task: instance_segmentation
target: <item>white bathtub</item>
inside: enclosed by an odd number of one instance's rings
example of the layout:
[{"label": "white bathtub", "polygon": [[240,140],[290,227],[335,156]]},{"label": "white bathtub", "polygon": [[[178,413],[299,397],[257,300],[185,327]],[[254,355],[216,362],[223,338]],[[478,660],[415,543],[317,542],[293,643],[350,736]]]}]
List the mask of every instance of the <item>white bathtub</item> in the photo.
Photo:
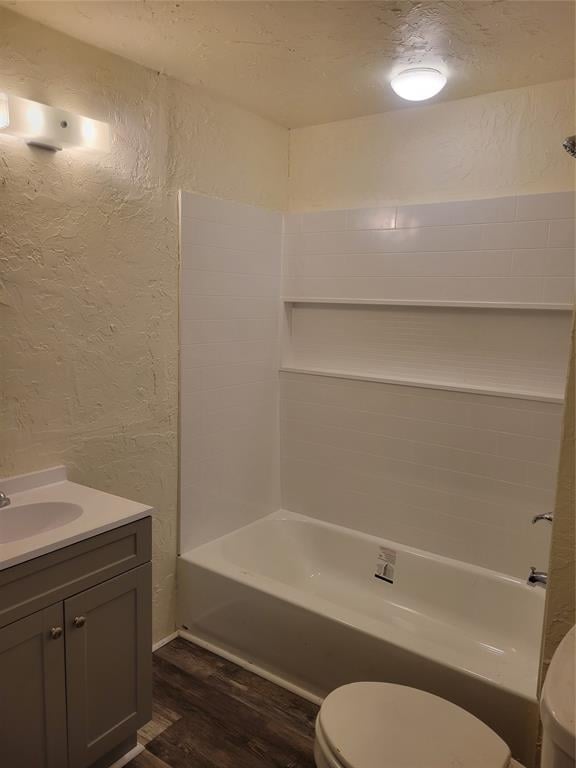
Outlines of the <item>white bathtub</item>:
[{"label": "white bathtub", "polygon": [[[179,623],[191,639],[229,657],[315,700],[341,684],[361,680],[391,681],[424,689],[457,703],[481,718],[507,741],[517,759],[531,767],[538,722],[536,691],[545,591],[526,585],[517,579],[288,512],[279,512],[182,555],[179,561]],[[373,576],[381,545],[398,551],[393,585]]]}]

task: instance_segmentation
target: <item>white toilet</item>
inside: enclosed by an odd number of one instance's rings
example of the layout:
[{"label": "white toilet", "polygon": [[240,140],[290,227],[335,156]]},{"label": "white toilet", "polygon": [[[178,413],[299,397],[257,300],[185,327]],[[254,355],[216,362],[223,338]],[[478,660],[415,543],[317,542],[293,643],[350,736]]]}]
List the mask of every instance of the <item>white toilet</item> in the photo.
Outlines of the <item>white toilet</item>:
[{"label": "white toilet", "polygon": [[[512,761],[509,747],[496,733],[474,716],[456,705],[426,692],[403,686],[373,682],[360,682],[343,686],[330,693],[322,704],[316,723],[315,760],[317,768],[463,768],[510,768],[517,764]],[[574,687],[576,626],[566,636],[555,653],[547,674],[541,697],[540,708],[543,732],[542,768],[574,768],[576,739]]]}]

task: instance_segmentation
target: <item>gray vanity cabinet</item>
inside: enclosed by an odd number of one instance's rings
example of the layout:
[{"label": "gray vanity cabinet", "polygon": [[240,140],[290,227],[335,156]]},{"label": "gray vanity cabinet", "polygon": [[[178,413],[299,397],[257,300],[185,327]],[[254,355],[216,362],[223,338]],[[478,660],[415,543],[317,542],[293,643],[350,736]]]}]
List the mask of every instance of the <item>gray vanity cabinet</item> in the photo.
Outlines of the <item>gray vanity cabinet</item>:
[{"label": "gray vanity cabinet", "polygon": [[71,768],[81,768],[92,765],[95,761],[136,732],[141,724],[149,719],[148,709],[151,696],[151,677],[141,672],[150,666],[151,644],[149,629],[151,608],[150,591],[151,567],[149,563],[79,594],[65,601],[66,649],[66,670],[68,714],[69,750]]},{"label": "gray vanity cabinet", "polygon": [[66,689],[65,684],[65,646],[63,630],[63,606],[59,603],[0,629],[0,764],[4,768],[65,768],[67,764]]},{"label": "gray vanity cabinet", "polygon": [[0,768],[104,768],[135,745],[137,729],[151,718],[151,531],[150,518],[145,518],[0,572]]}]

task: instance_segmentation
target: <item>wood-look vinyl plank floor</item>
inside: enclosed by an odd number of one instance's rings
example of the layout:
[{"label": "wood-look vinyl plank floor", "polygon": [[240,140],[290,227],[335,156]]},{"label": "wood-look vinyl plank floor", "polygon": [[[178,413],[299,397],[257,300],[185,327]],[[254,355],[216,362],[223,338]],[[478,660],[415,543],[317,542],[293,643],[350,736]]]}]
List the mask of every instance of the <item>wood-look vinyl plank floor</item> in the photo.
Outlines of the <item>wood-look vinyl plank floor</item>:
[{"label": "wood-look vinyl plank floor", "polygon": [[154,705],[153,720],[139,733],[139,740],[146,750],[129,763],[129,768],[313,768],[314,722],[318,708],[311,703],[257,676],[218,656],[179,638],[155,652],[153,662],[154,684]]}]

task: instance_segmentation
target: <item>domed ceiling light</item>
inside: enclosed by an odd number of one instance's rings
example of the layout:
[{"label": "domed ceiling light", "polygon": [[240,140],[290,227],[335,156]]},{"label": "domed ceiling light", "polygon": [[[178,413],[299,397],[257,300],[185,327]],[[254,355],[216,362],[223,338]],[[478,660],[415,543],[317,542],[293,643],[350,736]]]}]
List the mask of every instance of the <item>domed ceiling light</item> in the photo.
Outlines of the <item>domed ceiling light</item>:
[{"label": "domed ceiling light", "polygon": [[397,95],[406,100],[413,101],[423,101],[431,98],[439,93],[445,87],[448,78],[438,70],[431,68],[412,68],[403,71],[393,77],[390,82],[392,88]]}]

